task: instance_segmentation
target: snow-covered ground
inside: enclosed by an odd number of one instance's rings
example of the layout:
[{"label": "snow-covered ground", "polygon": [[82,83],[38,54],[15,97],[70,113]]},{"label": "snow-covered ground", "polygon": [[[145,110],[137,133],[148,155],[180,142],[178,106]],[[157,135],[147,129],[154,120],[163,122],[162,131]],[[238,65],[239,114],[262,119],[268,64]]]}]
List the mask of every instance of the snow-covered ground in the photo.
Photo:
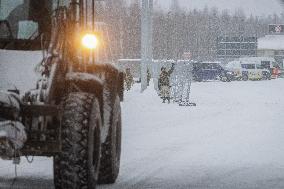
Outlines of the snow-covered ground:
[{"label": "snow-covered ground", "polygon": [[284,149],[283,145],[284,139],[284,131],[283,127],[284,119],[284,102],[283,98],[284,90],[284,80],[261,82],[241,82],[223,83],[219,82],[197,83],[193,84],[193,101],[197,103],[197,107],[179,107],[174,104],[169,105],[161,103],[153,91],[149,90],[144,94],[140,95],[138,89],[127,95],[124,107],[124,121],[125,125],[124,132],[124,146],[121,176],[115,188],[248,188],[284,188]]},{"label": "snow-covered ground", "polygon": [[[284,79],[265,81],[232,82],[228,83],[218,82],[212,82],[194,83],[192,87],[192,101],[197,103],[197,107],[180,107],[176,104],[163,104],[151,86],[141,95],[139,85],[135,85],[131,91],[126,93],[125,100],[122,105],[123,115],[123,143],[122,150],[121,171],[116,184],[99,186],[98,189],[170,189],[174,188],[181,189],[191,188],[196,189],[252,189],[256,188],[267,189],[284,189]],[[13,188],[26,189],[53,188],[52,159],[48,158],[35,158],[34,163],[29,165],[23,157],[22,164],[18,166],[18,177]],[[0,160],[0,188],[9,188],[14,176],[14,168],[11,162]],[[0,62],[0,72],[3,73],[3,66]],[[20,66],[8,69],[19,69]],[[9,72],[4,71],[8,77]]]}]

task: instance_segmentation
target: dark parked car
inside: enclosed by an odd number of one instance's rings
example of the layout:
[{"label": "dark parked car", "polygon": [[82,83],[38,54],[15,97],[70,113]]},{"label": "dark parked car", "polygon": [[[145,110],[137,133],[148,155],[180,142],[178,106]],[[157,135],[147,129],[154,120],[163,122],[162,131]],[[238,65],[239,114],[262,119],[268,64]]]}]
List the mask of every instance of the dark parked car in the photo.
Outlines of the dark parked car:
[{"label": "dark parked car", "polygon": [[225,69],[221,66],[219,62],[199,62],[193,64],[193,77],[195,81],[199,81],[199,82],[203,81],[214,80],[228,81],[232,81],[234,77],[233,72],[231,72]]}]

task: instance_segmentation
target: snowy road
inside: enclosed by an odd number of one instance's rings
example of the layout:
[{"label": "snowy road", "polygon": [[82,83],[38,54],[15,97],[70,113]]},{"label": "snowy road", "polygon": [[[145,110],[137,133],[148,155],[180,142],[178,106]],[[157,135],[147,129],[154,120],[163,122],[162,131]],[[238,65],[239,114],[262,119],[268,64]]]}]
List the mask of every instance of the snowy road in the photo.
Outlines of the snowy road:
[{"label": "snowy road", "polygon": [[[267,81],[245,82],[233,82],[229,83],[215,82],[193,83],[192,95],[193,101],[197,103],[197,107],[180,107],[175,104],[163,104],[152,89],[147,90],[144,94],[139,93],[139,87],[135,86],[133,90],[127,93],[123,105],[123,149],[120,175],[115,185],[98,186],[99,189],[170,189],[174,188],[179,189],[257,189],[284,189],[284,79]],[[52,160],[48,158],[35,158],[34,164],[28,164],[26,160],[22,158],[22,163],[18,168],[18,177],[13,188],[26,189],[46,189],[53,188]],[[0,188],[10,188],[14,175],[14,168],[11,162],[0,160]]]}]

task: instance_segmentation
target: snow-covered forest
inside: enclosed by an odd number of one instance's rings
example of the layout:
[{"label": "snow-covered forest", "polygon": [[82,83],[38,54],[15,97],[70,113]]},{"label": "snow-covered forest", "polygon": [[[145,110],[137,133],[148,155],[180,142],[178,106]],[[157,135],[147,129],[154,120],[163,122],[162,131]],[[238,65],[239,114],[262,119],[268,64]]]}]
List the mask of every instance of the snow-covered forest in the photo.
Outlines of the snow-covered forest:
[{"label": "snow-covered forest", "polygon": [[[163,9],[155,8],[153,21],[154,27],[154,39],[153,43],[154,49],[154,59],[173,59],[180,58],[184,52],[190,51],[193,59],[204,60],[214,60],[216,57],[216,40],[218,36],[237,36],[241,35],[249,37],[255,36],[261,37],[268,33],[268,24],[281,23],[284,21],[284,14],[265,15],[261,16],[248,15],[241,9],[237,9],[234,13],[227,10],[221,10],[217,8],[210,8],[206,7],[202,10],[185,10],[176,3],[168,12]],[[103,15],[106,16],[110,27],[112,52],[114,52],[115,59],[120,58],[140,58],[140,39],[141,34],[140,25],[140,1],[134,0],[129,4],[122,0],[111,0],[107,5]]]}]

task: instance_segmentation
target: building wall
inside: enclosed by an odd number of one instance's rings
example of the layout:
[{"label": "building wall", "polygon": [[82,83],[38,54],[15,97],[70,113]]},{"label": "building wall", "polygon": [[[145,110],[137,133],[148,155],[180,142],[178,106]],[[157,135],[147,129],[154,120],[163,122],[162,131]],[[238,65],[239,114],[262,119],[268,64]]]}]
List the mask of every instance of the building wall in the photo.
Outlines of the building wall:
[{"label": "building wall", "polygon": [[275,54],[275,50],[271,50],[267,49],[268,50],[264,49],[259,49],[257,50],[257,54],[259,57],[263,57],[261,56],[266,57],[273,57],[274,59]]},{"label": "building wall", "polygon": [[283,68],[284,52],[284,50],[278,50],[262,49],[258,49],[257,54],[258,57],[270,57],[275,58],[276,61],[280,66],[281,67]]}]

